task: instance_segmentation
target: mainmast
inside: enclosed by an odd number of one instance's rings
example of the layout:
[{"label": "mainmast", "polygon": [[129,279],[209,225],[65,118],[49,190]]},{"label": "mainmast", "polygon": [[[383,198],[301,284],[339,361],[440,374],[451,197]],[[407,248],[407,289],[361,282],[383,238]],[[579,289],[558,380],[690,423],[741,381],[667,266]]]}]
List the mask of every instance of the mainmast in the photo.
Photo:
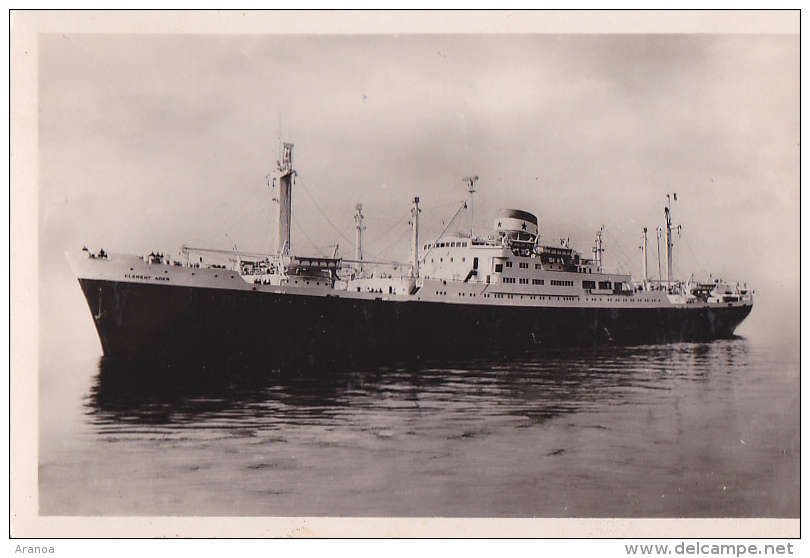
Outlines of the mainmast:
[{"label": "mainmast", "polygon": [[647,234],[648,230],[646,226],[643,229],[642,241],[643,263],[643,283],[646,291],[648,281],[648,263],[647,240]]},{"label": "mainmast", "polygon": [[363,225],[362,204],[356,204],[356,213],[355,217],[356,229],[356,241],[355,245],[356,247],[355,258],[357,261],[355,265],[357,271],[362,273],[362,262],[363,258],[362,245],[362,232],[365,228]]},{"label": "mainmast", "polygon": [[461,180],[468,184],[468,191],[470,195],[469,208],[470,234],[470,238],[473,238],[474,223],[473,202],[474,194],[476,190],[474,189],[475,183],[478,179],[478,176],[471,177],[465,177]]},{"label": "mainmast", "polygon": [[673,193],[671,198],[670,194],[667,194],[667,207],[664,209],[666,221],[666,273],[667,287],[670,287],[670,282],[674,280],[673,243],[672,238],[671,202],[672,201],[677,201],[677,194]]},{"label": "mainmast", "polygon": [[659,289],[662,282],[661,261],[660,238],[661,240],[661,230],[660,226],[656,228],[657,244],[658,269],[658,283]]},{"label": "mainmast", "polygon": [[418,216],[420,211],[418,206],[419,202],[419,197],[414,197],[413,201],[412,216],[411,225],[412,223],[412,264],[411,275],[414,279],[419,277],[419,267],[418,250],[419,246],[418,241]]},{"label": "mainmast", "polygon": [[598,271],[601,272],[602,264],[602,254],[604,251],[602,244],[602,234],[604,227],[603,225],[597,233],[596,244],[592,250],[594,254],[594,259],[596,263]]},{"label": "mainmast", "polygon": [[278,187],[276,201],[278,205],[277,217],[278,231],[276,242],[276,253],[280,256],[288,254],[290,250],[291,234],[291,215],[292,189],[296,172],[293,168],[293,150],[294,144],[288,143],[282,143],[279,155],[277,171],[273,181]]}]

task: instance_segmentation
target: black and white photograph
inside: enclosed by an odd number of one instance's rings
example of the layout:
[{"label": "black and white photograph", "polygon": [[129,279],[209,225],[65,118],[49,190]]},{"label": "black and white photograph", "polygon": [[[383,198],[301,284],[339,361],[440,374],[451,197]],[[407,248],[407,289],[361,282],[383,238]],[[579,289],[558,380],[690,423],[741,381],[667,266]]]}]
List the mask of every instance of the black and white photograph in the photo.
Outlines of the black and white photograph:
[{"label": "black and white photograph", "polygon": [[[12,13],[11,172],[11,444],[26,443],[10,473],[31,483],[11,488],[26,536],[121,536],[128,519],[141,525],[135,536],[199,536],[176,519],[357,518],[345,531],[300,531],[294,519],[254,536],[435,536],[418,518],[474,521],[448,524],[441,536],[662,536],[691,537],[712,520],[739,520],[744,534],[721,522],[714,536],[796,537],[800,510],[800,43],[798,11],[688,12],[43,12]],[[58,527],[76,518],[123,519],[102,530]],[[605,534],[605,519],[626,520],[623,534]],[[202,536],[234,536],[224,522]]]}]

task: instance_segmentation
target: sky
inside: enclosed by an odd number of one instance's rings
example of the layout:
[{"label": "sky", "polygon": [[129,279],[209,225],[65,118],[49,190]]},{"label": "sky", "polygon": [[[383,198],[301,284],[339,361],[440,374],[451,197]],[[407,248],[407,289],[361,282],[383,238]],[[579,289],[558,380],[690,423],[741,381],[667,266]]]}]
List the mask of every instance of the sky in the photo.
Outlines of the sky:
[{"label": "sky", "polygon": [[63,251],[82,248],[141,254],[156,250],[175,254],[182,244],[270,252],[275,240],[274,211],[266,176],[273,169],[279,137],[295,145],[296,187],[294,194],[293,253],[330,255],[336,242],[341,256],[353,257],[355,203],[364,204],[366,257],[407,259],[409,247],[409,212],[414,195],[422,199],[421,239],[433,241],[467,196],[462,177],[478,175],[474,228],[486,233],[499,208],[522,208],[538,216],[541,239],[553,245],[568,237],[573,247],[589,255],[597,229],[605,226],[605,265],[641,276],[641,227],[650,228],[650,271],[657,275],[654,228],[662,225],[667,192],[677,192],[672,215],[682,234],[675,239],[676,270],[681,277],[708,275],[748,283],[758,294],[754,311],[739,332],[798,338],[800,145],[799,36],[742,34],[425,34],[337,35],[97,34],[51,33],[38,36],[38,211],[41,317],[84,304],[67,267]]}]

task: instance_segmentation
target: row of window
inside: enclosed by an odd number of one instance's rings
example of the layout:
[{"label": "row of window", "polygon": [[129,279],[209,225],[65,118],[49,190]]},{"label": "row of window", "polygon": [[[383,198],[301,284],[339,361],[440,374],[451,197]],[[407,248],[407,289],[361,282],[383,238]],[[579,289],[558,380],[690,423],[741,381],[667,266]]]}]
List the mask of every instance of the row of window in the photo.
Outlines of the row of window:
[{"label": "row of window", "polygon": [[[598,284],[598,289],[603,290],[622,290],[624,285],[622,282],[616,282],[612,284],[610,281],[599,281]],[[583,289],[597,289],[597,282],[593,281],[583,281],[582,284]]]},{"label": "row of window", "polygon": [[[620,282],[611,283],[610,281],[600,281],[598,284],[598,289],[603,290],[622,290],[624,286],[624,283]],[[550,282],[550,286],[573,287],[575,282],[571,280],[558,280],[552,279]],[[593,281],[582,281],[582,289],[597,289],[597,282]],[[513,284],[516,283],[516,279],[512,277],[503,277],[501,282]],[[544,279],[532,279],[530,284],[537,285],[544,285]],[[529,278],[519,278],[519,284],[529,284]]]},{"label": "row of window", "polygon": [[[542,279],[532,279],[530,284],[537,285],[544,285],[544,280]],[[527,278],[520,278],[519,281],[520,284],[524,284],[528,285],[529,283],[529,279]],[[514,283],[514,278],[510,281],[506,281],[506,279],[512,279],[510,278],[504,278],[504,282],[509,282]],[[552,281],[552,286],[554,283],[554,281]]]},{"label": "row of window", "polygon": [[521,299],[527,298],[531,300],[561,300],[570,301],[579,300],[579,297],[571,296],[546,295],[542,296],[538,295],[518,295],[499,293],[494,293],[492,294],[484,294],[484,298],[495,298],[502,299],[504,298],[513,299],[518,296]]},{"label": "row of window", "polygon": [[[608,281],[582,281],[582,288],[588,290],[597,289],[597,285],[599,290],[622,290],[625,283],[619,282],[612,283]],[[550,279],[550,286],[570,287],[574,287],[574,281],[570,280],[560,280]],[[519,278],[517,282],[515,277],[502,277],[502,283],[513,284],[518,283],[529,285],[529,278]],[[545,285],[544,279],[531,279],[531,285]]]},{"label": "row of window", "polygon": [[[483,298],[497,298],[501,299],[505,298],[512,299],[519,295],[520,300],[525,297],[534,300],[559,300],[570,301],[579,300],[579,297],[575,296],[547,295],[521,295],[498,293],[492,294],[484,294]],[[584,299],[589,302],[656,302],[651,299],[635,299],[613,298],[586,298]],[[476,293],[457,293],[457,296],[466,296],[475,297]],[[447,291],[435,291],[437,295],[447,295]],[[382,290],[373,290],[372,292],[382,292]],[[389,288],[389,293],[392,291]],[[261,282],[256,281],[257,284]],[[358,292],[361,290],[358,288]]]},{"label": "row of window", "polygon": [[[577,273],[591,273],[591,270],[589,268],[581,267],[577,267]],[[523,269],[529,269],[529,263],[525,262],[519,262],[519,267]],[[550,263],[558,263],[565,264],[565,260],[561,260],[558,262],[554,259],[552,259],[547,262]],[[539,270],[542,269],[542,264],[536,263],[534,267]],[[511,261],[506,261],[506,267],[511,267],[513,266]]]},{"label": "row of window", "polygon": [[[621,290],[624,284],[620,282],[613,284],[609,281],[600,281],[598,284],[598,289],[603,290]],[[574,287],[574,282],[570,280],[550,280],[551,286],[561,286]],[[584,280],[582,283],[582,289],[597,289],[597,281]],[[503,264],[499,263],[495,265],[495,273],[503,273]],[[501,282],[508,283],[516,283],[515,278],[507,277],[503,277]],[[544,285],[544,279],[532,279],[532,285]],[[528,269],[528,263],[524,262],[519,262],[520,268]],[[520,278],[520,284],[528,284],[528,278]],[[506,267],[513,267],[513,262],[507,260],[505,263]],[[541,264],[535,264],[535,269],[541,269]],[[440,245],[445,244],[467,244],[459,242],[460,243],[440,243]],[[460,262],[465,262],[466,258],[462,257]],[[450,257],[448,261],[453,262],[454,258]],[[431,263],[434,263],[434,258],[431,258]],[[440,262],[443,262],[443,258],[440,258]]]},{"label": "row of window", "polygon": [[[462,297],[468,296],[472,297],[476,297],[476,293],[457,292],[456,295]],[[447,291],[435,291],[436,295],[448,295]]]},{"label": "row of window", "polygon": [[[507,298],[511,299],[518,296],[522,299],[525,297],[534,300],[565,300],[567,301],[580,300],[579,296],[546,295],[515,295],[509,294],[496,293],[492,294],[483,294],[484,298]],[[649,299],[636,299],[614,298],[603,298],[587,298],[584,300],[591,302],[655,302],[655,300]]]},{"label": "row of window", "polygon": [[[550,286],[560,286],[573,287],[573,281],[567,280],[550,280]],[[516,281],[516,279],[512,277],[503,277],[501,282],[505,283],[514,284]],[[532,285],[544,285],[545,283],[544,279],[532,279],[531,282]],[[518,280],[519,284],[529,284],[529,278],[519,278]]]},{"label": "row of window", "polygon": [[424,245],[424,250],[427,250],[431,248],[454,247],[467,247],[468,242],[462,242],[443,242],[431,244]]},{"label": "row of window", "polygon": [[[519,268],[526,269],[530,268],[529,267],[529,263],[527,262],[519,262]],[[505,263],[506,267],[509,268],[513,267],[513,262],[507,260]],[[535,264],[535,269],[539,270],[542,269],[542,265],[538,263]]]},{"label": "row of window", "polygon": [[[559,280],[551,280],[550,283],[553,286],[573,286],[573,281]],[[513,277],[503,277],[501,282],[512,284],[516,283],[516,279]],[[531,285],[544,285],[545,283],[544,279],[531,279]],[[529,284],[529,278],[519,278],[518,280],[519,284]]]},{"label": "row of window", "polygon": [[585,301],[604,302],[634,302],[638,303],[645,302],[659,302],[653,299],[647,299],[625,298],[601,298],[586,298]]},{"label": "row of window", "polygon": [[[577,267],[577,273],[591,273],[591,269]],[[529,269],[529,263],[525,262],[519,262],[519,268],[524,269]],[[503,268],[503,264],[495,264],[495,272],[501,272]],[[505,267],[509,268],[513,267],[513,262],[509,261],[505,261]],[[537,262],[534,266],[536,270],[542,270],[542,265]]]},{"label": "row of window", "polygon": [[[441,242],[443,243],[430,244],[424,245],[424,249],[427,250],[432,248],[451,247],[466,247],[468,243],[466,242]],[[591,269],[583,267],[577,267],[577,273],[592,273]],[[529,262],[519,262],[519,267],[522,269],[529,269]],[[508,259],[505,263],[505,267],[509,268],[513,268],[513,262]],[[543,269],[541,263],[535,263],[534,268],[537,270]],[[555,263],[557,259],[550,259],[547,263]],[[500,267],[501,271],[504,264],[496,264],[496,268]],[[559,263],[563,264],[567,262],[560,258]],[[450,262],[454,261],[451,257]],[[431,259],[431,263],[435,260]],[[439,262],[443,262],[442,258]],[[497,268],[496,271],[500,271]]]}]

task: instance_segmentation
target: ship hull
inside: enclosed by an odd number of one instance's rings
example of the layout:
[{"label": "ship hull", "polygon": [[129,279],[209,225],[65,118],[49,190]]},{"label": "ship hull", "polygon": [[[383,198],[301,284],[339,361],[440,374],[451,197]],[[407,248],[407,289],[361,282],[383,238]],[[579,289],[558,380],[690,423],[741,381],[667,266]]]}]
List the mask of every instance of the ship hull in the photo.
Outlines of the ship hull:
[{"label": "ship hull", "polygon": [[97,279],[79,279],[89,305],[105,356],[130,358],[245,361],[278,364],[329,362],[346,363],[474,353],[484,351],[583,346],[646,344],[710,340],[729,337],[750,312],[751,305],[651,308],[526,307],[369,299],[165,285]]}]

